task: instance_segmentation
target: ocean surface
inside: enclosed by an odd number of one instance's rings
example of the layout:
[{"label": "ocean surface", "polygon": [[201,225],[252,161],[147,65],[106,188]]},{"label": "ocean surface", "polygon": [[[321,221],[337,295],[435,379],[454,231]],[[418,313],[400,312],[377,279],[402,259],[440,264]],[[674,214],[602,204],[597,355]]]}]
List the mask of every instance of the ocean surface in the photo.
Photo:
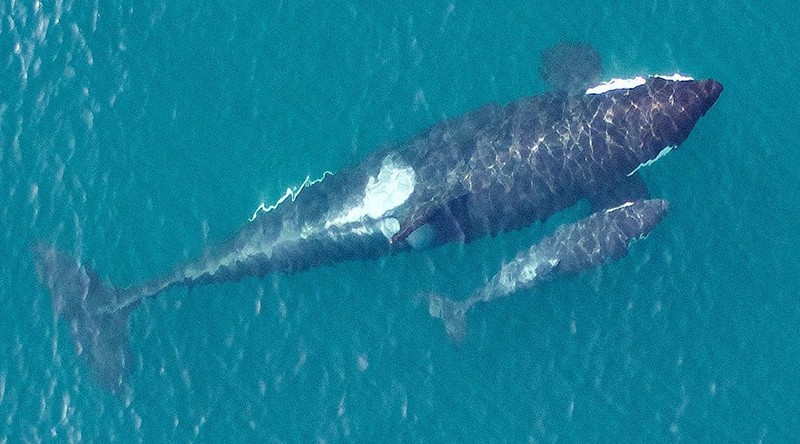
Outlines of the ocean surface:
[{"label": "ocean surface", "polygon": [[[502,6],[478,1],[391,2],[0,0],[0,443],[53,441],[190,442],[494,442],[800,442],[800,74],[800,18],[795,3],[734,1],[562,2],[506,1]],[[541,51],[561,41],[590,41],[604,58],[604,78],[674,72],[723,82],[723,95],[682,146],[642,172],[653,196],[671,201],[670,215],[624,259],[478,308],[469,315],[470,332],[461,347],[449,344],[440,321],[429,316],[424,295],[434,291],[462,299],[492,276],[502,263],[559,225],[587,214],[583,204],[527,229],[472,243],[231,283],[174,289],[139,306],[130,320],[130,342],[136,360],[127,391],[116,397],[97,384],[73,347],[68,324],[55,319],[48,289],[38,282],[30,246],[39,241],[56,244],[118,285],[127,286],[160,275],[234,234],[261,203],[272,204],[290,187],[353,164],[384,144],[406,139],[438,121],[492,102],[503,103],[547,90],[538,73]]]}]

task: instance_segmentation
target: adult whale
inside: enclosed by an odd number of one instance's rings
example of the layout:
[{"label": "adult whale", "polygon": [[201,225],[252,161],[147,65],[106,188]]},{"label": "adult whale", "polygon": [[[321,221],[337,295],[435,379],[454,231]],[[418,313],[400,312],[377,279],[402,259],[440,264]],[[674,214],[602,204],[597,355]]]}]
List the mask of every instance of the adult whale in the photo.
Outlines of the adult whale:
[{"label": "adult whale", "polygon": [[443,121],[409,140],[380,150],[351,168],[303,187],[298,193],[259,213],[230,240],[207,250],[198,260],[179,266],[166,276],[125,289],[114,288],[81,262],[43,242],[34,246],[39,277],[51,290],[55,314],[68,321],[77,350],[106,388],[119,389],[132,362],[128,344],[128,314],[144,299],[177,286],[226,281],[275,272],[288,273],[347,260],[375,258],[409,249],[419,249],[459,240],[464,242],[526,226],[586,198],[597,208],[607,208],[616,203],[648,197],[645,187],[636,173],[640,167],[649,164],[685,140],[697,122],[717,100],[723,85],[713,80],[653,76],[611,82],[576,92],[572,87],[514,101],[506,105],[489,104],[461,116]]}]

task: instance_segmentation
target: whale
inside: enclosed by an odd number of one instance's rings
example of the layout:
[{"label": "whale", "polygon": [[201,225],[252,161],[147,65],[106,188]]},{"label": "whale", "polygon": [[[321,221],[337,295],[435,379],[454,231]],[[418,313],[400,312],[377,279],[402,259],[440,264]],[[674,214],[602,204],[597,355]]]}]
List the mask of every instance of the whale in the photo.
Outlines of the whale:
[{"label": "whale", "polygon": [[33,245],[39,279],[50,291],[55,316],[67,321],[76,350],[102,385],[114,392],[123,386],[133,363],[128,338],[128,316],[142,301],[178,287],[217,283],[276,273],[292,273],[345,261],[373,259],[412,250],[420,251],[453,242],[466,242],[526,227],[586,199],[595,211],[650,197],[639,171],[683,143],[700,119],[717,100],[723,88],[715,79],[698,80],[681,75],[645,76],[594,83],[598,75],[595,64],[575,63],[575,59],[590,59],[585,47],[567,47],[553,58],[562,66],[546,70],[551,78],[574,67],[589,67],[566,84],[553,82],[548,92],[503,104],[490,103],[461,115],[441,121],[409,139],[382,146],[357,164],[314,180],[307,179],[298,190],[290,190],[274,205],[262,206],[239,231],[226,240],[210,246],[195,260],[180,264],[162,276],[124,289],[114,285],[76,257],[43,240]]},{"label": "whale", "polygon": [[458,301],[436,294],[431,294],[428,299],[430,315],[443,321],[447,335],[454,343],[462,343],[467,333],[467,314],[476,304],[483,304],[512,295],[540,284],[561,277],[577,274],[584,270],[597,267],[608,261],[617,260],[627,255],[631,244],[647,236],[666,214],[670,204],[665,200],[650,199],[627,202],[615,207],[599,211],[577,222],[560,226],[550,235],[528,249],[518,253],[514,259],[502,265],[500,269],[487,283],[465,299]]}]

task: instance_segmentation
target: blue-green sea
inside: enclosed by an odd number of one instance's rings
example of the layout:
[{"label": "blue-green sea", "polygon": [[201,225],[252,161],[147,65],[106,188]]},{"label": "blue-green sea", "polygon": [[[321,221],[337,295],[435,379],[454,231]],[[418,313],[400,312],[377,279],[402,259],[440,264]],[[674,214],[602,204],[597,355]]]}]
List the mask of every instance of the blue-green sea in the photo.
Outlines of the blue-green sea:
[{"label": "blue-green sea", "polygon": [[[458,0],[422,2],[166,0],[0,0],[0,443],[43,442],[800,442],[800,18],[795,3],[735,1],[559,2]],[[562,224],[587,214],[588,205],[580,205],[530,228],[471,243],[231,283],[178,288],[145,302],[132,314],[129,337],[135,360],[127,392],[117,397],[98,385],[72,345],[69,325],[55,318],[49,292],[37,279],[31,245],[41,240],[59,246],[120,287],[159,276],[237,232],[261,203],[274,203],[291,187],[355,163],[383,145],[404,140],[439,121],[492,102],[502,103],[547,91],[539,76],[540,52],[564,40],[594,44],[604,60],[604,78],[676,73],[721,81],[726,90],[682,146],[642,172],[652,195],[671,201],[670,215],[624,259],[478,307],[469,315],[470,333],[459,347],[448,342],[440,321],[429,316],[425,295],[433,291],[461,299],[486,282],[504,262]]]}]

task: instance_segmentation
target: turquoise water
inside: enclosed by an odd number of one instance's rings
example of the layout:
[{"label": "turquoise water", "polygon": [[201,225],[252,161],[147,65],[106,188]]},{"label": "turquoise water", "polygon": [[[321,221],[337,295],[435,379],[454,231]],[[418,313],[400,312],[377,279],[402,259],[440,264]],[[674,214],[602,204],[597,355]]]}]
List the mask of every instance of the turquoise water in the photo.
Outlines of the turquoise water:
[{"label": "turquoise water", "polygon": [[[526,1],[488,7],[483,2],[345,3],[146,1],[0,1],[0,307],[0,442],[39,441],[371,441],[696,441],[783,442],[800,440],[800,185],[797,122],[800,117],[800,18],[790,2],[576,2],[573,6]],[[384,143],[407,138],[440,119],[459,114],[490,101],[504,102],[545,90],[537,74],[540,51],[564,39],[593,42],[605,59],[605,77],[674,72],[722,81],[726,91],[682,147],[643,172],[652,194],[672,202],[670,216],[624,260],[479,308],[470,315],[471,334],[460,348],[448,344],[440,322],[429,317],[423,295],[433,290],[462,298],[492,275],[501,263],[561,223],[584,214],[587,208],[574,208],[540,226],[470,244],[259,279],[171,291],[146,303],[133,314],[130,340],[136,359],[129,394],[115,398],[94,383],[73,349],[67,325],[55,321],[48,291],[37,282],[30,244],[44,239],[76,255],[118,285],[128,285],[156,276],[236,232],[261,202],[272,203],[289,187],[357,161]]]}]

